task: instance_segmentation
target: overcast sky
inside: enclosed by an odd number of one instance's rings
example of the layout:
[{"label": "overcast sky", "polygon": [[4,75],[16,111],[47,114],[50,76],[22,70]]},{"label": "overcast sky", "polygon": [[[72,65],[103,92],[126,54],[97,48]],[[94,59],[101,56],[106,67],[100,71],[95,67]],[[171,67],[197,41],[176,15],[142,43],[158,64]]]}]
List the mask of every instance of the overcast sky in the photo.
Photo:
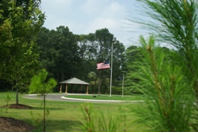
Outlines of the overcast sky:
[{"label": "overcast sky", "polygon": [[135,0],[42,0],[41,7],[42,11],[45,12],[46,20],[44,26],[49,29],[57,29],[55,28],[62,25],[64,26],[68,26],[71,32],[75,34],[83,34],[94,33],[97,29],[108,28],[111,33],[121,42],[127,47],[131,45],[138,45],[138,39],[140,34],[143,34],[138,30],[140,29],[137,24],[133,24],[128,21],[132,16],[134,17],[138,11],[140,7],[138,5],[139,3]]}]

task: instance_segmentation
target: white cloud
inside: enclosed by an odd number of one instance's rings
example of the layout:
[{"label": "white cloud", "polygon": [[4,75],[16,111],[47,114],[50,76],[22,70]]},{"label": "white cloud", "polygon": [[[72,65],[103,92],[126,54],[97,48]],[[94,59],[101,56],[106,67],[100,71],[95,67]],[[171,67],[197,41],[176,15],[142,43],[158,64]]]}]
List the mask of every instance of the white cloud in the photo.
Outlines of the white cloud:
[{"label": "white cloud", "polygon": [[[56,0],[52,1],[46,0],[42,0],[42,2],[41,7],[44,12],[46,12],[46,20],[44,26],[50,29],[54,29],[59,26],[61,25],[68,26],[70,30],[71,31],[75,34],[84,34],[93,33],[97,30],[103,28],[108,28],[109,30],[118,40],[126,45],[130,44],[129,40],[133,34],[129,32],[128,28],[125,23],[126,23],[126,19],[128,14],[127,3],[131,2],[131,0],[123,0],[125,1],[119,0]],[[138,30],[138,27],[133,27],[133,30],[137,28]]]},{"label": "white cloud", "polygon": [[106,5],[104,0],[86,0],[84,4],[82,4],[81,9],[81,10],[87,14],[93,14],[91,15],[96,14],[94,15],[100,14],[100,13],[103,9],[105,6]]},{"label": "white cloud", "polygon": [[[89,15],[92,15],[97,14],[97,16],[96,16],[90,21],[89,22],[85,30],[87,31],[85,32],[94,32],[98,29],[104,28],[108,28],[110,32],[112,32],[115,36],[116,34],[118,35],[122,29],[123,20],[127,13],[125,7],[117,2],[113,1],[109,1],[104,4],[103,1],[100,1],[98,0],[96,3],[95,0],[87,0],[87,1],[83,7],[87,9],[86,12],[90,11],[89,12]],[[118,37],[117,35],[117,39],[119,39]],[[96,6],[97,5],[99,6]],[[98,10],[100,11],[97,11]]]},{"label": "white cloud", "polygon": [[116,2],[112,2],[111,4],[110,2],[110,6],[109,4],[103,12],[103,16],[105,17],[118,18],[122,19],[121,18],[123,19],[124,16],[126,16],[126,12],[125,7]]}]

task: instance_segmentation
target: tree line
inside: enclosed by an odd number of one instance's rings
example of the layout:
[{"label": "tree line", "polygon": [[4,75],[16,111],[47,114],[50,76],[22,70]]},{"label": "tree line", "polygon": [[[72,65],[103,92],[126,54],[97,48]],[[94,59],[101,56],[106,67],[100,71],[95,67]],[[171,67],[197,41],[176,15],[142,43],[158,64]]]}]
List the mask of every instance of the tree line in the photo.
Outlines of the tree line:
[{"label": "tree line", "polygon": [[[91,33],[86,35],[81,35],[73,34],[68,27],[62,26],[57,27],[55,30],[50,30],[42,26],[45,20],[45,16],[39,8],[40,0],[29,1],[19,0],[16,1],[12,0],[9,1],[3,0],[0,5],[1,6],[0,17],[0,50],[1,54],[0,61],[1,64],[0,69],[0,77],[1,91],[6,90],[14,90],[23,92],[27,92],[31,77],[38,73],[38,71],[44,68],[49,72],[49,78],[52,77],[58,82],[74,77],[84,80],[91,83],[90,91],[96,94],[100,85],[102,93],[107,93],[109,88],[110,69],[98,71],[96,69],[96,64],[108,60],[110,63],[110,56],[113,51],[113,85],[116,86],[120,84],[118,77],[122,75],[122,73],[126,67],[126,63],[125,48],[123,44],[117,40],[112,33],[111,34],[107,28],[95,30],[95,33]],[[53,90],[58,92],[58,86]],[[114,48],[112,52],[111,50],[112,44]],[[71,90],[77,91],[75,87]],[[100,78],[102,82],[98,83]],[[115,89],[115,93],[117,93],[116,88]],[[101,76],[99,76],[101,72]]]},{"label": "tree line", "polygon": [[[115,38],[113,34],[111,34],[107,28],[96,30],[95,33],[91,33],[86,35],[80,35],[74,34],[70,31],[68,27],[63,26],[59,26],[54,30],[50,30],[44,27],[40,30],[37,41],[40,56],[39,60],[44,68],[48,71],[50,76],[55,78],[59,82],[75,77],[86,81],[91,83],[90,91],[97,93],[99,78],[101,72],[101,78],[103,82],[101,87],[104,94],[108,92],[109,85],[110,69],[102,70],[96,70],[97,64],[106,61],[110,62],[111,48],[112,44],[114,46],[113,53],[113,75],[114,83],[116,83],[116,78],[122,74],[123,68],[125,64],[125,49],[124,45]],[[74,92],[75,88],[72,89]]]}]

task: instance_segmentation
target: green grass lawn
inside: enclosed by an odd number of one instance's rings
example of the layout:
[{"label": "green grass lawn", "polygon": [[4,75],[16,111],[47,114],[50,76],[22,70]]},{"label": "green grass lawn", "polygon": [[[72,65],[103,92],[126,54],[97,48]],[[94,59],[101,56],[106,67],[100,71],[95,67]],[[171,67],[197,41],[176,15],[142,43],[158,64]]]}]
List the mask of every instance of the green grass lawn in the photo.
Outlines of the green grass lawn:
[{"label": "green grass lawn", "polygon": [[[71,102],[51,101],[47,101],[47,105],[46,105],[49,111],[49,115],[47,120],[47,124],[46,131],[49,132],[79,132],[83,131],[81,127],[82,126],[81,122],[83,119],[83,114],[81,108],[80,108],[83,103],[79,102]],[[7,114],[6,112],[5,114],[5,108],[0,108],[0,116],[9,117],[10,117],[22,120],[32,125],[36,125],[34,131],[38,131],[42,132],[42,123],[36,122],[35,121],[43,120],[42,119],[43,113],[42,106],[43,108],[42,101],[40,100],[30,99],[26,99],[22,97],[24,95],[20,94],[19,97],[19,103],[22,104],[28,105],[33,107],[35,109],[9,109]],[[114,116],[118,115],[120,111],[118,110],[121,108],[126,108],[127,119],[125,120],[126,128],[127,126],[126,131],[129,132],[133,132],[146,131],[147,129],[143,122],[141,123],[134,123],[137,119],[133,112],[128,109],[127,106],[129,106],[132,108],[142,108],[143,106],[138,104],[116,103],[93,103],[93,112],[96,114],[101,112],[105,112],[104,113],[107,118],[109,114],[113,116]],[[0,106],[6,105],[5,100],[6,93],[0,93]],[[13,92],[9,93],[12,99],[11,98],[10,104],[16,103],[15,102],[15,94],[16,93]],[[124,130],[124,123],[120,121],[120,125],[118,129],[118,131],[123,132]]]},{"label": "green grass lawn", "polygon": [[[120,95],[111,95],[111,98],[110,96],[106,94],[96,95],[92,94],[94,95],[67,95],[64,97],[72,98],[87,99],[102,100],[143,100],[144,96],[142,95],[124,95],[123,97]],[[97,97],[92,97],[95,96]]]}]

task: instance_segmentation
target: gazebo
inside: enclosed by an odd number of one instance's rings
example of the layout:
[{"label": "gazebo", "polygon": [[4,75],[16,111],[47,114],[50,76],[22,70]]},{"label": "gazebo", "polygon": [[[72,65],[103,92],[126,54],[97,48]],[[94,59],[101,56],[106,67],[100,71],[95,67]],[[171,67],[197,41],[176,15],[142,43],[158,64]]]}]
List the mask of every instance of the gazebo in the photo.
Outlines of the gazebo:
[{"label": "gazebo", "polygon": [[73,78],[60,82],[60,93],[62,93],[62,85],[66,84],[64,85],[66,85],[65,90],[66,95],[68,91],[68,84],[77,85],[86,85],[86,94],[88,94],[88,91],[89,83],[86,82],[74,77],[75,78]]}]

